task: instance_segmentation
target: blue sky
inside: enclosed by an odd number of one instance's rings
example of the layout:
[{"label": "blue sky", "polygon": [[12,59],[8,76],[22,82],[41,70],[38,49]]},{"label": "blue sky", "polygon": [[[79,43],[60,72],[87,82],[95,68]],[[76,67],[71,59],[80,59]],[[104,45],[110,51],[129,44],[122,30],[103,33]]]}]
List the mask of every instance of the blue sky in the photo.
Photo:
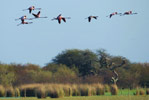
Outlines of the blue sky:
[{"label": "blue sky", "polygon": [[[1,0],[0,3],[1,14],[0,19],[0,61],[7,64],[12,63],[22,64],[29,63],[37,64],[41,66],[45,65],[53,59],[56,55],[64,50],[69,49],[89,49],[94,51],[98,49],[102,48],[112,55],[119,56],[123,56],[127,58],[133,62],[149,62],[149,15],[148,11],[149,9],[149,0],[102,0]],[[18,21],[13,20],[27,14],[28,19],[33,16],[27,12],[29,11],[21,11],[33,5],[38,8],[42,8],[41,12],[41,16],[48,16],[48,19],[40,19],[32,20],[34,24],[27,25],[15,26],[21,22]],[[113,16],[112,19],[107,18],[106,16],[113,12],[117,11],[122,13],[131,10],[138,13],[137,15],[125,16]],[[52,21],[50,20],[60,14],[64,16],[71,17],[71,19],[67,20],[67,23],[58,24],[57,21]],[[95,15],[99,16],[98,20],[92,20],[91,24],[84,19],[90,15]],[[33,13],[37,13],[39,11],[33,11]]]}]

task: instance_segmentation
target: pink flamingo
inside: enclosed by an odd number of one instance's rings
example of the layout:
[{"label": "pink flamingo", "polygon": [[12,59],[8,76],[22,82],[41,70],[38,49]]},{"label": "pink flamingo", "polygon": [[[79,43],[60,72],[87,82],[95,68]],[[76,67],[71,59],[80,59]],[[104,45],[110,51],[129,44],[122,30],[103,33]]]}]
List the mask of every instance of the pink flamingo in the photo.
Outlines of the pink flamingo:
[{"label": "pink flamingo", "polygon": [[25,22],[23,19],[21,23],[16,26],[18,26],[22,24],[32,24],[34,22]]},{"label": "pink flamingo", "polygon": [[132,11],[128,11],[123,14],[124,15],[131,15],[136,14],[138,13],[133,13]]},{"label": "pink flamingo", "polygon": [[38,18],[48,18],[46,17],[40,17],[40,13],[42,13],[40,11],[36,14],[33,13],[32,15],[36,18],[30,18],[30,20]]},{"label": "pink flamingo", "polygon": [[109,14],[111,15],[105,16],[111,18],[112,16],[117,15],[121,15],[121,13],[114,12],[114,13]]},{"label": "pink flamingo", "polygon": [[92,17],[93,18],[97,20],[98,16],[90,16],[84,19],[88,19],[88,22],[91,22]]},{"label": "pink flamingo", "polygon": [[22,11],[29,10],[30,15],[33,9],[34,10],[41,10],[41,8],[35,8],[35,6],[32,6],[27,9],[25,9]]},{"label": "pink flamingo", "polygon": [[14,20],[18,21],[16,20],[21,20],[21,23],[16,26],[18,26],[22,24],[30,24],[34,22],[25,22],[25,21],[27,18],[27,16],[25,15],[17,19]]},{"label": "pink flamingo", "polygon": [[62,21],[66,22],[66,19],[70,19],[70,17],[63,17],[61,13],[60,15],[57,16],[57,18],[53,18],[52,20],[58,20],[58,23],[61,24],[61,20],[64,20]]}]

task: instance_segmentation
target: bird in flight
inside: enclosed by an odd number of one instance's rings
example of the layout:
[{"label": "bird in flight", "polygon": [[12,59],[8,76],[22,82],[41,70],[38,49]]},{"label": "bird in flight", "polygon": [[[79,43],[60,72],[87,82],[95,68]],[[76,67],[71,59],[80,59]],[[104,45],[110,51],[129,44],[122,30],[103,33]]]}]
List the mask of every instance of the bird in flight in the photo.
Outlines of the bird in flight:
[{"label": "bird in flight", "polygon": [[64,20],[62,21],[66,22],[66,19],[70,19],[70,17],[63,17],[61,13],[60,15],[57,16],[57,18],[53,18],[52,20],[58,20],[58,23],[61,24],[61,20]]},{"label": "bird in flight", "polygon": [[34,22],[26,22],[24,21],[28,19],[29,20],[26,15],[23,16],[17,19],[14,20],[18,21],[16,20],[21,20],[21,23],[16,26],[18,26],[22,24],[30,24]]},{"label": "bird in flight", "polygon": [[121,13],[115,12],[113,13],[109,14],[111,15],[105,16],[111,18],[112,16],[117,15],[121,15]]},{"label": "bird in flight", "polygon": [[40,17],[41,12],[40,11],[36,14],[32,13],[32,15],[36,18],[30,18],[30,20],[38,18],[48,18],[46,17]]},{"label": "bird in flight", "polygon": [[16,21],[19,20],[23,21],[23,20],[27,19],[27,16],[25,15],[17,19],[15,19]]},{"label": "bird in flight", "polygon": [[88,22],[91,22],[92,17],[93,18],[97,20],[98,16],[90,16],[84,19],[88,19]]},{"label": "bird in flight", "polygon": [[124,15],[130,15],[139,14],[137,13],[133,13],[132,11],[128,11],[123,14]]},{"label": "bird in flight", "polygon": [[32,24],[34,22],[25,22],[23,19],[21,23],[16,26],[18,26],[22,24]]},{"label": "bird in flight", "polygon": [[32,6],[27,9],[23,9],[23,11],[29,10],[30,15],[32,11],[33,10],[41,10],[41,8],[35,8],[35,6]]}]

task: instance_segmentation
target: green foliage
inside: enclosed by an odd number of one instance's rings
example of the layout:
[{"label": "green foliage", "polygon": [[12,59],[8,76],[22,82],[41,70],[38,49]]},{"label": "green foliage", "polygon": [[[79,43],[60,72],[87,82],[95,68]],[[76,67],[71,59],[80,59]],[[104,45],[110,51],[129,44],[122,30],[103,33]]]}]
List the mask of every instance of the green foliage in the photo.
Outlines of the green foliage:
[{"label": "green foliage", "polygon": [[8,86],[12,86],[12,85],[15,80],[15,74],[12,68],[10,67],[12,66],[6,65],[1,65],[0,63],[0,84],[2,84],[2,85],[7,87]]},{"label": "green foliage", "polygon": [[62,67],[62,64],[60,68],[58,68],[57,72],[56,72],[53,74],[54,80],[56,83],[73,83],[73,81],[77,79],[77,76],[75,72],[69,68],[64,65]]},{"label": "green foliage", "polygon": [[95,72],[98,71],[98,61],[97,63],[98,58],[97,58],[96,54],[89,50],[83,50],[85,51],[81,50],[74,49],[72,50],[68,50],[64,51],[60,54],[55,57],[55,59],[53,59],[53,62],[57,64],[64,64],[68,66],[69,68],[73,68],[74,65],[79,71],[79,74],[82,76],[93,74],[97,73]]},{"label": "green foliage", "polygon": [[[148,89],[149,85],[149,64],[147,63],[131,63],[125,58],[125,62],[126,64],[122,66],[117,66],[121,64],[124,58],[125,57],[118,56],[112,56],[106,52],[107,51],[101,49],[99,50],[95,53],[90,50],[84,50],[72,49],[70,50],[66,50],[56,56],[51,63],[47,64],[46,66],[41,68],[40,66],[32,64],[27,64],[23,65],[19,64],[0,64],[0,85],[2,85],[6,88],[11,86],[14,87],[24,84],[43,83],[56,83],[75,84],[73,83],[79,84],[83,83],[84,85],[85,83],[92,84],[97,83],[110,84],[111,82],[111,77],[114,77],[114,73],[110,70],[116,68],[115,72],[117,72],[119,77],[118,78],[117,85],[121,88],[130,88],[132,89],[138,87],[136,86],[140,86],[144,88],[147,87]],[[71,91],[77,91],[73,94],[72,92],[72,95],[79,95],[81,94],[75,89]],[[22,95],[22,91],[24,91],[24,95],[26,90],[20,90],[20,91]],[[112,65],[113,64],[112,68],[110,65]]]}]

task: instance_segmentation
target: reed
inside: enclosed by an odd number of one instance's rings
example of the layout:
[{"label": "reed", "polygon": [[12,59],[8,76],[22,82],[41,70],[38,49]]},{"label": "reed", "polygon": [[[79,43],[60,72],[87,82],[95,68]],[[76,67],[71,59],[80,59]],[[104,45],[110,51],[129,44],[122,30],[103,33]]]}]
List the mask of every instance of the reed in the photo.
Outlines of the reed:
[{"label": "reed", "polygon": [[104,95],[104,86],[103,85],[98,83],[99,84],[94,84],[94,86],[96,89],[96,95]]},{"label": "reed", "polygon": [[13,87],[7,87],[6,90],[6,97],[15,97],[15,89],[14,91]]},{"label": "reed", "polygon": [[145,95],[145,90],[144,89],[140,89],[139,94],[141,95]]},{"label": "reed", "polygon": [[114,95],[118,95],[118,89],[117,85],[111,85],[111,94]]},{"label": "reed", "polygon": [[0,97],[4,97],[5,95],[5,89],[1,84],[0,86]]}]

